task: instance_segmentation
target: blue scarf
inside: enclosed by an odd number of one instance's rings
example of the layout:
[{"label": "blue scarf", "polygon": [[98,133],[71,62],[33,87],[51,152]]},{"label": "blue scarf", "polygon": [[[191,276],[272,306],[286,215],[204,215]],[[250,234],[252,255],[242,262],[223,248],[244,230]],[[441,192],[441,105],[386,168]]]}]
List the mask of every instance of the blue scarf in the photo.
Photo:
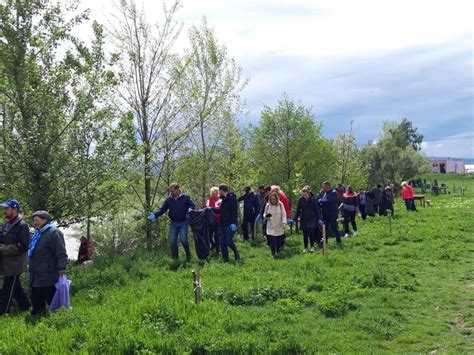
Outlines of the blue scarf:
[{"label": "blue scarf", "polygon": [[54,226],[52,222],[49,222],[41,228],[40,229],[36,229],[31,241],[29,245],[28,254],[29,261],[30,260],[32,260],[34,251],[43,233],[48,230]]}]

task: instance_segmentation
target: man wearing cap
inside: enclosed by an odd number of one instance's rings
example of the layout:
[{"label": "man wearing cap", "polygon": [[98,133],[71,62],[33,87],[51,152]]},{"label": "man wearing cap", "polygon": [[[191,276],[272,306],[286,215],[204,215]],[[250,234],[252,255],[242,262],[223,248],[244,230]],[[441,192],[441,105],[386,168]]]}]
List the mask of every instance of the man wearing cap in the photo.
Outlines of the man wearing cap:
[{"label": "man wearing cap", "polygon": [[20,275],[27,270],[27,253],[30,237],[28,224],[19,216],[20,206],[19,202],[15,200],[9,200],[0,205],[4,210],[5,223],[3,225],[0,232],[0,275],[4,276],[3,286],[0,292],[0,315],[9,313],[13,299],[16,300],[21,310],[28,310],[31,305],[29,300],[20,282]]},{"label": "man wearing cap", "polygon": [[33,221],[35,228],[35,232],[32,238],[29,246],[28,253],[31,288],[31,302],[33,307],[32,312],[33,315],[40,315],[46,313],[46,305],[51,303],[56,291],[55,284],[59,281],[59,276],[65,273],[68,258],[65,246],[64,234],[52,224],[50,214],[45,211],[38,211],[33,214]]}]

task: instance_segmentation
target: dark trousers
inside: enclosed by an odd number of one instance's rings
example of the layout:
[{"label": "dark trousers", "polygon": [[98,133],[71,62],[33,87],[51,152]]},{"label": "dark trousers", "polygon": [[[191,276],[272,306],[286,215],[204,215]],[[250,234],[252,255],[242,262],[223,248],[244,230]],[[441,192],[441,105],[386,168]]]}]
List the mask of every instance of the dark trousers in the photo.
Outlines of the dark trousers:
[{"label": "dark trousers", "polygon": [[414,199],[405,199],[405,204],[407,211],[416,211],[416,207],[414,201]]},{"label": "dark trousers", "polygon": [[365,220],[366,220],[367,216],[367,214],[365,209],[365,205],[359,205],[359,209],[361,214],[362,219]]},{"label": "dark trousers", "polygon": [[329,233],[330,228],[336,238],[337,243],[341,243],[341,238],[339,233],[337,220],[338,216],[339,215],[334,215],[336,216],[323,216],[323,220],[326,227],[326,232]]},{"label": "dark trousers", "polygon": [[0,315],[9,313],[13,299],[17,301],[20,309],[24,311],[29,309],[31,305],[29,300],[21,284],[20,275],[14,276],[5,276],[2,289],[0,291]]},{"label": "dark trousers", "polygon": [[351,224],[354,232],[358,231],[357,230],[357,227],[355,219],[356,217],[356,212],[354,211],[345,211],[344,214],[344,230],[346,234],[349,234],[349,223]]},{"label": "dark trousers", "polygon": [[230,248],[234,253],[235,259],[239,261],[240,257],[234,242],[233,239],[235,232],[231,232],[230,226],[227,226],[219,225],[219,238],[222,255],[225,262],[229,260],[228,252],[228,248]]},{"label": "dark trousers", "polygon": [[270,235],[266,237],[268,237],[270,244],[271,251],[272,255],[274,255],[278,252],[280,252],[280,250],[283,244],[284,236],[285,235],[277,236],[270,236]]},{"label": "dark trousers", "polygon": [[56,286],[50,286],[48,287],[33,287],[31,293],[31,301],[33,306],[32,313],[33,315],[37,315],[42,314],[46,312],[46,305],[50,305],[56,291]]},{"label": "dark trousers", "polygon": [[214,251],[219,252],[219,228],[218,224],[214,224],[209,227],[209,238],[211,250],[216,250]]},{"label": "dark trousers", "polygon": [[380,212],[380,203],[377,204],[375,203],[373,204],[374,208],[375,214],[379,214]]},{"label": "dark trousers", "polygon": [[312,228],[304,226],[303,229],[303,234],[304,248],[307,249],[308,247],[308,240],[310,244],[313,248],[316,241],[316,238],[317,228]]},{"label": "dark trousers", "polygon": [[255,224],[255,218],[257,218],[253,215],[244,215],[243,217],[243,221],[241,225],[242,230],[243,234],[243,239],[245,240],[249,240],[248,226],[250,225],[251,235],[252,240],[256,239],[255,238],[255,232],[254,228]]}]

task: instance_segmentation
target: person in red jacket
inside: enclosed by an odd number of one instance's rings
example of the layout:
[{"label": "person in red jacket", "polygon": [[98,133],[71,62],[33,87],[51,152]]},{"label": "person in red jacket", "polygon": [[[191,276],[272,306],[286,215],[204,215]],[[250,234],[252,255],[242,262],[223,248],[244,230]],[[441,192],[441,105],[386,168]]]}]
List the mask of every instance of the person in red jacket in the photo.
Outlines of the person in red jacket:
[{"label": "person in red jacket", "polygon": [[402,182],[402,189],[401,196],[405,203],[405,204],[407,211],[417,211],[416,208],[414,201],[414,193],[413,189],[410,185],[410,184],[406,182]]},{"label": "person in red jacket", "polygon": [[210,196],[206,203],[205,207],[215,208],[217,210],[214,210],[215,224],[209,227],[209,239],[211,246],[210,251],[215,251],[217,255],[219,252],[219,232],[218,234],[219,228],[218,228],[220,221],[220,214],[218,211],[221,205],[221,200],[219,197],[219,187],[212,187],[210,190]]}]

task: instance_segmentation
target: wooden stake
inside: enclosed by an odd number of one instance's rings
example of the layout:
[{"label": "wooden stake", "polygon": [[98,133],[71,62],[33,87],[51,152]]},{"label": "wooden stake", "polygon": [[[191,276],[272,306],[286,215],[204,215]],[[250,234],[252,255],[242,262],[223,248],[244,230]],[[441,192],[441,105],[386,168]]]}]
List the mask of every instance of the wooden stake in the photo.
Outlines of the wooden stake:
[{"label": "wooden stake", "polygon": [[392,211],[388,209],[387,212],[389,220],[389,229],[391,235],[392,233]]},{"label": "wooden stake", "polygon": [[328,252],[327,251],[327,247],[326,230],[326,226],[324,225],[322,225],[322,231],[323,247],[323,255],[326,256],[327,256]]},{"label": "wooden stake", "polygon": [[196,304],[198,304],[200,300],[201,296],[201,279],[199,278],[199,274],[195,271],[194,270],[192,271],[193,277],[194,296],[195,305]]}]

